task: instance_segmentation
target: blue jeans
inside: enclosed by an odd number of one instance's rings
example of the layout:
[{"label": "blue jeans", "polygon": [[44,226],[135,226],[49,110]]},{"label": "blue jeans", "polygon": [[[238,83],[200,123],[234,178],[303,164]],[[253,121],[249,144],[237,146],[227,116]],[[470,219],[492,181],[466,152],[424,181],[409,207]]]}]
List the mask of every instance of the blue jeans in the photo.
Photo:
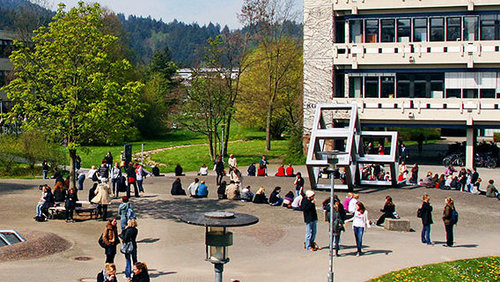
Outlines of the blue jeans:
[{"label": "blue jeans", "polygon": [[[123,214],[120,218],[121,224],[121,228],[122,232],[126,229],[127,223],[128,222],[126,214],[124,216]],[[127,212],[126,210],[125,214]]]},{"label": "blue jeans", "polygon": [[42,171],[43,173],[43,179],[48,179],[48,170],[44,170]]},{"label": "blue jeans", "polygon": [[43,202],[39,202],[36,207],[36,215],[38,216],[42,216],[42,208],[44,204]]},{"label": "blue jeans", "polygon": [[125,274],[127,278],[131,278],[132,269],[131,260],[131,258],[134,264],[137,263],[137,251],[135,248],[131,254],[125,254],[126,264]]},{"label": "blue jeans", "polygon": [[306,232],[305,237],[306,249],[310,249],[312,246],[312,242],[316,241],[315,240],[316,233],[317,227],[317,221],[318,220],[307,223],[306,224]]},{"label": "blue jeans", "polygon": [[424,243],[431,244],[430,235],[430,225],[423,225],[421,236],[421,240],[423,244]]},{"label": "blue jeans", "polygon": [[143,186],[142,184],[143,180],[137,180],[136,183],[137,181],[138,188],[140,192],[144,192]]},{"label": "blue jeans", "polygon": [[78,178],[78,190],[83,190],[83,184],[85,179],[85,175],[80,175]]},{"label": "blue jeans", "polygon": [[362,247],[362,239],[364,231],[364,227],[356,227],[355,225],[354,229],[354,233],[356,241],[357,251],[359,253],[361,253]]},{"label": "blue jeans", "polygon": [[119,178],[115,178],[117,179],[112,179],[112,190],[113,194],[117,196],[119,195],[119,190],[118,192],[120,185],[121,187],[121,179]]}]

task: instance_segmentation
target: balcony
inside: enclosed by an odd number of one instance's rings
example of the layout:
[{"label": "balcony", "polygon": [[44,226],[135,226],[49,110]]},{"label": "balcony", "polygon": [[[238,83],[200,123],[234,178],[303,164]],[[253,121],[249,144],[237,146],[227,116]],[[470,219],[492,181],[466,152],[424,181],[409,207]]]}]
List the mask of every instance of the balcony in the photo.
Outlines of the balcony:
[{"label": "balcony", "polygon": [[338,66],[344,65],[356,69],[360,66],[376,66],[385,65],[390,67],[405,65],[409,66],[428,65],[456,65],[471,68],[476,64],[500,64],[500,41],[486,41],[460,42],[424,42],[402,43],[345,43],[334,44],[333,50],[334,56],[334,64]]},{"label": "balcony", "polygon": [[333,4],[334,10],[338,12],[343,11],[351,11],[352,14],[357,14],[359,10],[380,10],[401,9],[444,8],[451,7],[456,8],[463,7],[470,11],[474,10],[476,6],[499,6],[500,4],[497,0],[442,0],[438,1],[434,0],[332,0]]}]

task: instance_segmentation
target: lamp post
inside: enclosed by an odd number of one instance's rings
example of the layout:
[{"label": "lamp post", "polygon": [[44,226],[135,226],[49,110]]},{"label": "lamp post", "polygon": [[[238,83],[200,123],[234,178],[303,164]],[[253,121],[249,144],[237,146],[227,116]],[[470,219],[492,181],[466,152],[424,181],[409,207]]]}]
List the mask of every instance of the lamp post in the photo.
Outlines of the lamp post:
[{"label": "lamp post", "polygon": [[235,227],[246,226],[255,224],[260,220],[256,217],[251,215],[229,212],[200,212],[187,214],[182,216],[181,220],[186,223],[196,225],[205,226],[205,238],[206,260],[214,264],[215,276],[215,282],[222,282],[223,265],[229,261],[228,252],[228,247],[233,244],[233,233],[227,231],[227,227]]},{"label": "lamp post", "polygon": [[225,151],[224,153],[225,132],[225,124],[221,124],[222,134],[221,152],[221,156],[223,163],[224,161],[224,157]]},{"label": "lamp post", "polygon": [[334,174],[338,160],[338,156],[341,155],[347,154],[346,152],[335,150],[327,151],[321,153],[324,155],[326,155],[330,170],[331,189],[330,194],[330,204],[329,227],[329,237],[330,241],[329,246],[329,252],[330,260],[329,265],[328,282],[334,282],[334,266],[333,243],[333,217],[334,195]]}]

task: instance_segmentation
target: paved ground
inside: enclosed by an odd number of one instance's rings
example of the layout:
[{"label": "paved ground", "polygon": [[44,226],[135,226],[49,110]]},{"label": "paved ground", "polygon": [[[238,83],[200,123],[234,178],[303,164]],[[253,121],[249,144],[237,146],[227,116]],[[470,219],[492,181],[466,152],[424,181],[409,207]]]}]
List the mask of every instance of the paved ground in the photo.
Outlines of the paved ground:
[{"label": "paved ground", "polygon": [[[178,221],[179,215],[186,212],[220,210],[228,210],[256,215],[261,219],[257,225],[241,228],[234,228],[234,245],[229,249],[230,263],[225,265],[224,282],[232,278],[247,281],[323,281],[327,279],[328,265],[328,248],[315,252],[308,252],[303,249],[304,227],[302,213],[278,207],[215,199],[215,178],[211,176],[205,177],[210,189],[209,198],[200,200],[170,196],[170,190],[174,177],[168,174],[164,177],[148,178],[145,182],[146,195],[139,199],[133,199],[139,220],[139,260],[147,262],[154,281],[213,281],[213,266],[205,261],[204,228],[185,224]],[[377,220],[386,195],[391,195],[401,216],[409,219],[416,232],[401,233],[387,231],[376,226],[365,233],[364,240],[366,255],[355,258],[355,246],[353,233],[350,225],[342,236],[342,257],[335,259],[335,273],[337,281],[364,281],[393,270],[411,266],[458,259],[500,254],[498,243],[500,231],[500,201],[479,196],[453,191],[408,187],[391,189],[362,188],[358,190],[361,199],[367,206],[371,220]],[[0,229],[53,232],[73,243],[73,247],[67,251],[39,259],[10,262],[0,262],[0,281],[92,281],[104,263],[103,249],[98,246],[97,240],[104,227],[104,222],[92,220],[70,223],[60,220],[38,223],[33,220],[35,205],[39,197],[38,185],[47,182],[40,180],[0,180]],[[452,196],[460,213],[460,221],[456,229],[456,248],[446,248],[442,246],[445,239],[444,227],[440,218],[446,196]],[[420,221],[415,217],[423,193],[431,194],[435,223],[432,227],[431,238],[437,244],[429,246],[420,243]],[[265,178],[245,177],[244,184],[252,185],[254,192],[260,185],[265,186],[268,194],[276,184],[283,187],[283,191],[293,190],[293,179],[270,177]],[[319,218],[317,242],[322,247],[328,247],[328,226],[324,221],[323,213],[318,210]],[[500,181],[499,170],[479,169],[482,179],[492,178]],[[120,254],[115,258],[119,271],[125,268],[124,256]],[[426,171],[443,172],[443,167],[421,167],[421,174]],[[181,179],[185,189],[192,180],[195,174],[189,174]],[[328,197],[328,193],[319,191],[317,198],[319,202]],[[86,198],[90,182],[86,182],[81,198]],[[92,257],[90,261],[75,261],[78,256]],[[114,199],[111,211],[115,213],[119,201]],[[342,192],[338,194],[342,200],[346,194]],[[306,172],[302,166],[299,171]]]}]

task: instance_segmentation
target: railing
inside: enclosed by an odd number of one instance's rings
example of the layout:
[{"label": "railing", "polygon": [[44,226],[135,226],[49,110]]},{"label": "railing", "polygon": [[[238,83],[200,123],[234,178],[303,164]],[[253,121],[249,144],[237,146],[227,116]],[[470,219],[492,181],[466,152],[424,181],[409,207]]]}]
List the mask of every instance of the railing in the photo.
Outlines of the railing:
[{"label": "railing", "polygon": [[340,43],[334,44],[333,50],[334,56],[334,64],[339,65],[351,65],[354,69],[359,65],[391,65],[395,64],[416,65],[455,64],[463,64],[470,68],[474,67],[474,63],[496,63],[500,62],[500,41],[474,41],[472,42],[424,42],[372,43]]}]

